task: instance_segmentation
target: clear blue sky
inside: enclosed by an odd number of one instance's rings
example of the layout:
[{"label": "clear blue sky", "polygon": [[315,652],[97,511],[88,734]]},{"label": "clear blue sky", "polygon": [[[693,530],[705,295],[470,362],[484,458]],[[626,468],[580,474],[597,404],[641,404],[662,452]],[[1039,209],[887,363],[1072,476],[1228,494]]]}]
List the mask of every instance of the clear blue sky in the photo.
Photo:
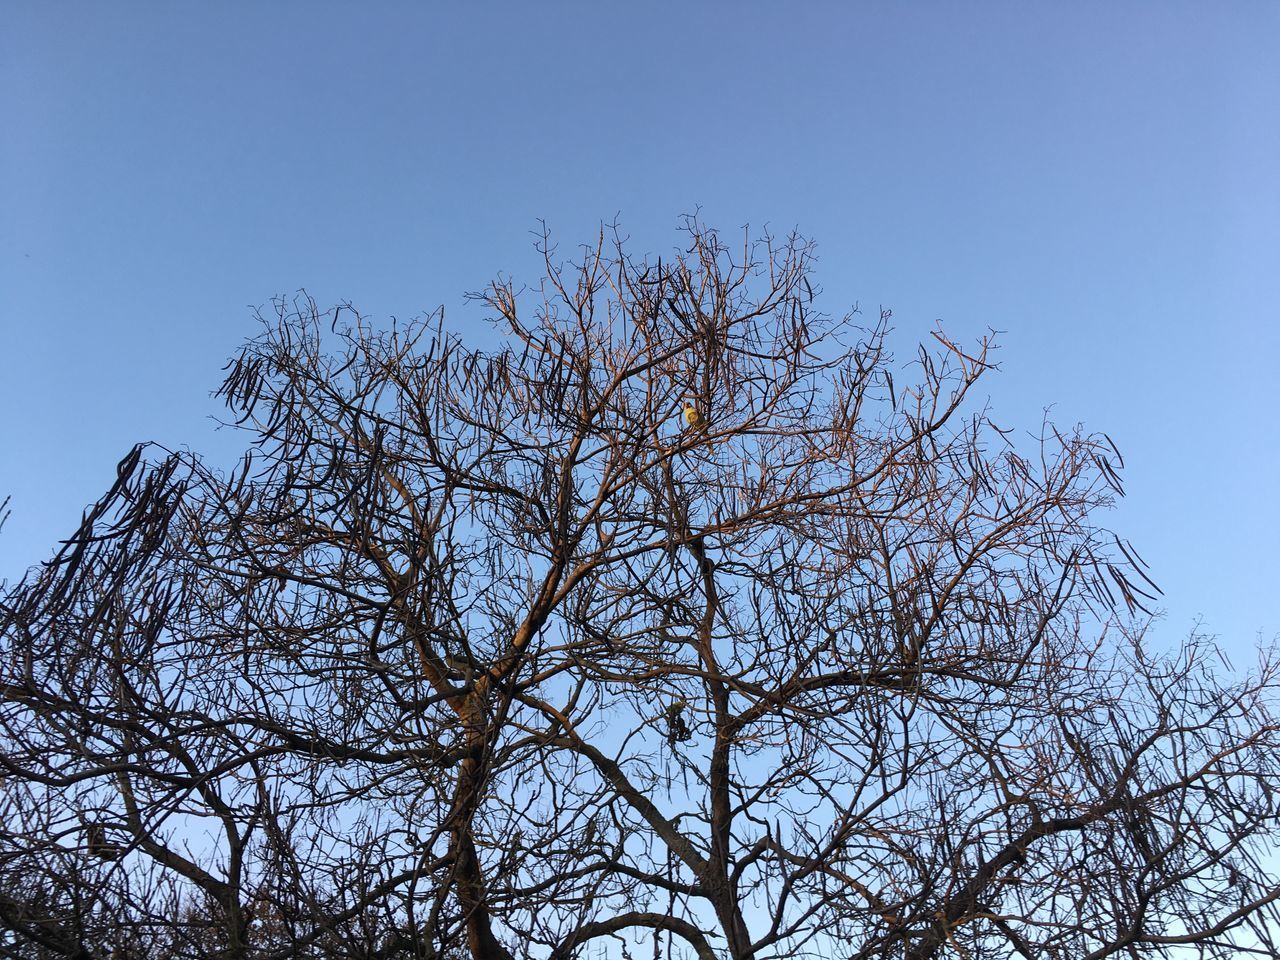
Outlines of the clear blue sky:
[{"label": "clear blue sky", "polygon": [[222,363],[254,328],[248,307],[305,287],[325,305],[344,298],[382,320],[444,305],[457,325],[481,325],[462,297],[500,271],[536,280],[530,232],[543,217],[568,251],[617,213],[639,249],[670,251],[679,214],[699,205],[710,225],[796,227],[819,242],[823,309],[892,307],[904,345],[941,321],[960,336],[1003,329],[1002,372],[987,383],[998,419],[1031,426],[1049,404],[1057,421],[1108,431],[1127,455],[1130,500],[1109,519],[1146,557],[1167,594],[1161,637],[1176,642],[1199,613],[1242,662],[1257,635],[1280,635],[1277,577],[1280,358],[1280,5],[1273,3],[758,3],[212,4],[7,2],[0,6],[0,492],[13,494],[13,515],[0,537],[0,577],[13,578],[74,528],[82,508],[110,484],[117,459],[138,439],[228,456],[233,440],[209,424]]}]

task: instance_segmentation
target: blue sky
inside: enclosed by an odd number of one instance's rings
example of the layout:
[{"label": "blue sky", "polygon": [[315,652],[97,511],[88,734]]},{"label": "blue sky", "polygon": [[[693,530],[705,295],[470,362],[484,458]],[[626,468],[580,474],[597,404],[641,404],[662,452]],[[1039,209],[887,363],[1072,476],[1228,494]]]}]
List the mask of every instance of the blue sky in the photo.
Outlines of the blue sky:
[{"label": "blue sky", "polygon": [[0,579],[44,558],[112,479],[116,461],[139,439],[229,457],[240,442],[209,423],[222,363],[255,328],[250,307],[304,287],[325,305],[347,298],[374,319],[414,315],[443,303],[454,324],[487,336],[480,313],[462,299],[499,271],[536,281],[531,231],[542,217],[568,252],[617,214],[638,251],[671,251],[680,214],[699,206],[710,225],[796,227],[817,241],[824,310],[892,308],[903,348],[941,322],[958,337],[1002,330],[1001,372],[986,383],[999,421],[1033,427],[1050,404],[1056,421],[1109,432],[1126,455],[1129,498],[1108,520],[1143,553],[1166,594],[1160,637],[1176,643],[1200,614],[1242,666],[1255,639],[1280,634],[1276,552],[1280,325],[1280,6],[1271,3],[635,4],[10,3],[0,8],[0,451],[0,495],[13,494],[13,514],[0,537]]}]

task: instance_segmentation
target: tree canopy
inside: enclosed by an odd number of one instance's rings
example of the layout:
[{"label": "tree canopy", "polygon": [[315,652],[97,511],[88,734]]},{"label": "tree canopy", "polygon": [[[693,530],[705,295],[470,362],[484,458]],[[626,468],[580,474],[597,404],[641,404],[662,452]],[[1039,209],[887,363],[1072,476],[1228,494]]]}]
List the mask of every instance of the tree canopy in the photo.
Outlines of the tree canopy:
[{"label": "tree canopy", "polygon": [[6,590],[0,608],[0,955],[17,958],[569,958],[578,956],[928,958],[1223,957],[1276,950],[1278,880],[1264,858],[1277,820],[1276,662],[1268,656],[1245,679],[1220,680],[1213,646],[1198,636],[1170,653],[1146,643],[1155,591],[1136,552],[1098,519],[1121,493],[1119,453],[1105,436],[1050,425],[1028,440],[1000,427],[973,388],[992,368],[990,340],[964,345],[938,329],[905,364],[889,353],[889,315],[829,317],[816,310],[810,245],[798,236],[726,239],[692,219],[675,256],[635,260],[610,233],[564,264],[544,235],[545,275],[533,289],[498,280],[473,300],[496,324],[497,347],[479,350],[437,314],[379,329],[346,304],[326,312],[305,296],[279,301],[228,367],[219,394],[247,444],[242,462],[221,471],[193,454],[139,446],[54,559]]}]

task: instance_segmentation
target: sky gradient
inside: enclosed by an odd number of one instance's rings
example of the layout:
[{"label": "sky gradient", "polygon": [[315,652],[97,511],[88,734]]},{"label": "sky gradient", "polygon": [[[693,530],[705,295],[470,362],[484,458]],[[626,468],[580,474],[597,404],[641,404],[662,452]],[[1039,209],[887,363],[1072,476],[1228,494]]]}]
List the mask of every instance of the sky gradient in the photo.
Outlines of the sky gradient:
[{"label": "sky gradient", "polygon": [[1276,552],[1280,325],[1280,6],[1271,3],[977,4],[323,4],[10,3],[0,6],[0,405],[0,497],[11,493],[13,514],[0,536],[0,579],[45,558],[113,478],[115,462],[138,440],[194,449],[226,463],[244,441],[212,427],[221,366],[254,327],[252,307],[305,287],[324,307],[346,299],[380,323],[444,306],[453,325],[490,339],[482,312],[463,298],[502,271],[521,283],[538,280],[532,232],[543,218],[567,254],[617,216],[635,252],[671,252],[681,214],[695,210],[721,230],[796,228],[818,242],[819,306],[827,313],[892,308],[902,356],[939,321],[961,339],[999,329],[1001,371],[985,382],[997,422],[1035,428],[1047,406],[1055,422],[1108,432],[1126,455],[1128,500],[1105,520],[1137,546],[1166,595],[1157,636],[1175,644],[1200,616],[1242,666],[1256,638],[1280,635]]}]

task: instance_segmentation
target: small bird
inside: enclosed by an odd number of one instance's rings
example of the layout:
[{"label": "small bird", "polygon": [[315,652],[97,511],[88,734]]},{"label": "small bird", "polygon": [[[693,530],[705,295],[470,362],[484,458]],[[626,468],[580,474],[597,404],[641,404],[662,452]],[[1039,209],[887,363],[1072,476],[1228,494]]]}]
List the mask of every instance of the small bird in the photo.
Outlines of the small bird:
[{"label": "small bird", "polygon": [[88,849],[89,853],[105,861],[114,861],[119,860],[123,852],[120,846],[108,839],[105,828],[102,824],[94,823],[87,826]]},{"label": "small bird", "polygon": [[692,402],[686,400],[683,405],[683,415],[685,420],[690,427],[696,429],[704,428],[706,421],[702,414]]}]

